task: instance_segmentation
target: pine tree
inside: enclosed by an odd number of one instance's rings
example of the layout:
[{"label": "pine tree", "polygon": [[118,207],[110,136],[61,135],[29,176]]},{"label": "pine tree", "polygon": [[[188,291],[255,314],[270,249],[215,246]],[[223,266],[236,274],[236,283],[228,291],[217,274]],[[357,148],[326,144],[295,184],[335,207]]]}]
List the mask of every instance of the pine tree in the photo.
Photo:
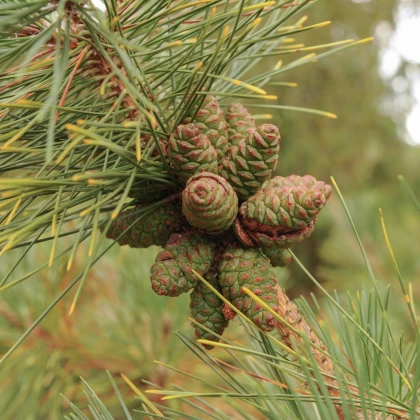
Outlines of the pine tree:
[{"label": "pine tree", "polygon": [[[282,67],[277,64],[260,73],[256,68],[265,55],[284,50],[287,37],[326,26],[328,22],[306,25],[306,18],[297,15],[312,3],[308,0],[291,3],[203,0],[195,2],[161,0],[104,1],[105,12],[88,1],[68,0],[47,1],[9,0],[2,2],[0,28],[5,47],[0,53],[1,206],[0,227],[0,257],[21,250],[17,261],[0,280],[0,292],[11,288],[47,267],[52,269],[65,260],[67,271],[71,272],[79,247],[86,251],[85,266],[60,292],[0,359],[0,368],[65,295],[76,288],[69,313],[77,312],[89,271],[114,244],[145,247],[167,243],[152,267],[152,287],[157,294],[175,297],[192,289],[193,324],[218,341],[224,329],[216,325],[232,319],[236,312],[249,318],[261,331],[261,343],[271,339],[264,333],[276,330],[284,346],[306,374],[307,386],[322,412],[344,419],[346,398],[356,395],[355,414],[377,416],[376,412],[407,413],[403,403],[390,392],[376,395],[365,406],[365,393],[377,389],[357,381],[349,382],[335,354],[329,355],[332,339],[313,329],[277,284],[269,258],[263,254],[265,247],[288,248],[311,234],[318,214],[328,197],[304,186],[284,186],[274,207],[269,190],[260,189],[273,175],[279,156],[280,133],[274,124],[255,125],[238,100],[250,100],[249,109],[256,109],[262,102],[278,99],[266,91],[269,82],[282,72],[313,62],[313,54],[301,56],[298,48],[290,48],[291,60]],[[209,190],[221,188],[227,199],[221,216],[210,209],[189,211],[210,184]],[[18,274],[19,263],[46,241],[49,256],[30,273]],[[330,54],[368,41],[345,40],[312,48],[327,48]],[[209,305],[197,301],[204,283],[210,301],[216,304],[217,321],[207,319]],[[258,220],[244,209],[257,200],[266,208],[265,219]],[[88,388],[95,417],[107,412]],[[304,108],[300,109],[325,117],[335,117],[329,112]],[[143,397],[147,409],[160,416],[160,410]],[[394,405],[386,407],[383,396],[393,396]],[[253,275],[238,269],[247,263]],[[276,355],[266,346],[264,357]],[[125,379],[138,395],[142,395],[131,381]],[[307,353],[297,352],[309,342]],[[208,348],[216,343],[202,340]],[[240,205],[242,219],[236,217]]]}]

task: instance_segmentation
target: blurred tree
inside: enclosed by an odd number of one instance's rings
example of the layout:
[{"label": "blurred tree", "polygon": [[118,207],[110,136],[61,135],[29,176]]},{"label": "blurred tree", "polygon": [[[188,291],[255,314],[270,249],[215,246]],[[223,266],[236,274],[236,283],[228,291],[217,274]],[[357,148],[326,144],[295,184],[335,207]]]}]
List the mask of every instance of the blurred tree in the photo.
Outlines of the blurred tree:
[{"label": "blurred tree", "polygon": [[[316,61],[310,67],[306,66],[295,69],[292,81],[290,71],[284,81],[299,83],[297,88],[271,86],[269,92],[278,95],[279,103],[329,111],[339,115],[337,120],[322,118],[316,115],[285,111],[274,113],[274,120],[279,122],[282,135],[282,157],[277,171],[279,175],[312,173],[316,178],[328,181],[330,176],[334,176],[347,200],[363,191],[387,189],[376,204],[376,208],[383,204],[383,198],[395,199],[388,187],[398,190],[397,175],[415,164],[420,151],[404,143],[399,136],[399,126],[393,118],[382,111],[381,103],[390,91],[379,73],[379,46],[373,42],[344,53]],[[393,12],[398,4],[397,0],[372,1],[365,2],[317,2],[316,7],[312,7],[309,14],[311,22],[331,20],[330,30],[322,30],[296,35],[295,43],[302,43],[306,46],[325,44],[349,38],[360,39],[374,35],[378,23],[386,21],[393,25]],[[329,228],[321,219],[311,239],[295,249],[311,273],[320,274],[318,269],[320,265],[319,244],[329,233]],[[292,265],[292,285],[291,296],[308,293],[312,289],[306,276],[296,265]],[[333,259],[326,259],[328,264],[335,265]],[[274,60],[282,59],[281,55]],[[324,281],[328,278],[321,276]]]}]

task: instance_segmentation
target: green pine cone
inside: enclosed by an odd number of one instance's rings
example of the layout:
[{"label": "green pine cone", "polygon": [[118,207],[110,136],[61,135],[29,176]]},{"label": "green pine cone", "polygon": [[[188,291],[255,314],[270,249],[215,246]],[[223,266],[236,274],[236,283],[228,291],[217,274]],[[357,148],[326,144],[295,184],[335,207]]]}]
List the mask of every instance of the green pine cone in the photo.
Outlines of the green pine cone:
[{"label": "green pine cone", "polygon": [[[217,152],[218,159],[221,160],[225,155],[228,149],[228,131],[227,133],[228,126],[225,120],[224,113],[215,97],[211,95],[207,95],[201,108],[197,113],[193,122],[197,128],[199,128],[201,133],[206,135]],[[190,122],[192,118],[187,118],[185,122]]]},{"label": "green pine cone", "polygon": [[[115,240],[124,232],[118,241],[120,246],[127,245],[133,248],[146,248],[153,245],[163,246],[166,244],[172,233],[178,231],[185,222],[179,204],[174,202],[168,202],[142,217],[142,212],[146,206],[139,205],[121,213],[112,223],[105,237]],[[130,227],[135,221],[136,223]]]},{"label": "green pine cone", "polygon": [[213,234],[220,233],[228,229],[233,224],[238,212],[238,199],[236,194],[232,187],[223,177],[207,172],[202,172],[195,175],[190,178],[182,195],[182,211],[188,222],[193,226]]},{"label": "green pine cone", "polygon": [[262,251],[266,257],[270,260],[271,265],[274,267],[284,267],[288,265],[292,262],[292,257],[285,249],[277,248],[267,248],[263,247]]},{"label": "green pine cone", "polygon": [[207,136],[201,133],[199,128],[194,124],[188,124],[186,125],[179,125],[170,137],[168,146],[169,160],[179,180],[184,184],[193,175],[199,172],[205,171],[213,173],[218,173],[217,151],[211,144]]},{"label": "green pine cone", "polygon": [[293,231],[304,228],[317,216],[326,203],[326,197],[321,191],[315,188],[307,188],[303,186],[284,186],[265,190],[261,190],[242,204],[239,211],[242,224],[250,230],[262,232],[272,232],[274,237],[280,233],[284,233]]},{"label": "green pine cone", "polygon": [[[198,281],[190,296],[191,300],[190,305],[192,316],[194,320],[215,333],[208,332],[198,326],[194,325],[196,339],[205,339],[217,342],[221,339],[214,334],[222,335],[229,322],[225,317],[222,309],[223,305],[223,301],[202,282]],[[206,280],[221,293],[221,289],[217,277],[217,273],[210,271],[206,276]],[[208,345],[204,345],[205,348],[211,349],[215,346]]]},{"label": "green pine cone", "polygon": [[303,186],[307,188],[313,188],[317,189],[322,192],[325,196],[328,201],[330,197],[332,189],[331,186],[321,181],[315,180],[317,179],[310,175],[301,176],[295,175],[291,175],[286,177],[277,176],[267,181],[261,186],[261,190],[268,190],[274,188],[285,186]]},{"label": "green pine cone", "polygon": [[272,173],[277,165],[280,142],[280,136],[278,128],[271,124],[262,124],[254,130],[249,132],[245,139],[241,140],[238,146],[234,146],[230,148],[229,153],[223,160],[219,170],[222,176],[229,181],[237,193],[239,199],[244,200],[256,193],[264,182],[271,178]]},{"label": "green pine cone", "polygon": [[255,325],[266,331],[271,331],[275,325],[275,319],[273,315],[245,293],[241,288],[246,287],[266,303],[273,310],[277,310],[276,287],[276,278],[271,269],[270,261],[257,249],[253,248],[244,249],[238,247],[230,246],[226,250],[222,256],[218,267],[219,277],[219,282],[222,288],[223,295],[239,310],[255,323]]},{"label": "green pine cone", "polygon": [[151,278],[152,288],[158,295],[162,295],[174,297],[186,292],[197,285],[197,280],[192,270],[195,270],[199,275],[204,276],[210,269],[214,261],[215,255],[215,242],[195,232],[191,232],[183,235],[177,234],[172,234],[164,250],[157,255],[155,263],[151,266]]},{"label": "green pine cone", "polygon": [[175,193],[167,184],[146,180],[140,180],[142,181],[135,182],[129,192],[128,197],[135,199],[137,203],[148,203],[160,200],[174,193]]},{"label": "green pine cone", "polygon": [[250,230],[242,224],[241,218],[237,218],[234,225],[234,232],[241,243],[245,246],[263,248],[289,249],[292,246],[301,242],[312,234],[316,220],[316,218],[312,221],[304,228],[289,232],[284,233],[280,232],[276,234],[275,229],[268,229],[263,232],[256,230]]},{"label": "green pine cone", "polygon": [[228,133],[228,139],[231,146],[238,146],[240,141],[245,139],[248,134],[251,130],[255,129],[255,122],[252,116],[242,104],[238,103],[233,103],[229,105],[228,110],[226,114],[226,120],[229,126]]}]

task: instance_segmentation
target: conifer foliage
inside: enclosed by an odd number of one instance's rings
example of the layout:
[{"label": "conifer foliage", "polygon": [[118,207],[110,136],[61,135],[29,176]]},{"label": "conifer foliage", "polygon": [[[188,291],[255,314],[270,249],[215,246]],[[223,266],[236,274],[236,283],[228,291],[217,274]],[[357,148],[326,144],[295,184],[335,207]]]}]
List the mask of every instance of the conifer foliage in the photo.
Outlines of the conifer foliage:
[{"label": "conifer foliage", "polygon": [[[65,294],[77,285],[70,311],[74,311],[89,269],[115,244],[143,249],[152,245],[164,246],[151,269],[151,288],[156,294],[172,297],[191,292],[191,309],[196,337],[211,340],[202,343],[207,349],[217,342],[236,312],[243,314],[265,333],[279,328],[276,316],[287,306],[300,325],[297,311],[278,285],[271,267],[288,265],[290,258],[284,251],[311,235],[320,212],[331,194],[331,187],[309,175],[272,178],[280,158],[280,129],[265,116],[250,111],[278,98],[264,90],[269,81],[279,74],[313,61],[315,54],[299,55],[299,48],[282,43],[303,31],[318,30],[330,22],[306,25],[307,16],[296,16],[313,2],[307,0],[292,2],[241,0],[232,2],[225,0],[103,0],[104,10],[85,0],[3,0],[0,5],[0,32],[5,48],[0,53],[0,248],[0,257],[12,249],[21,248],[23,259],[39,242],[51,243],[49,257],[32,274],[67,257],[67,270],[71,268],[80,243],[89,243],[86,268],[60,293],[1,360],[1,365]],[[291,59],[257,73],[256,66],[265,56],[286,50]],[[327,50],[322,56],[362,43],[351,40],[308,48]],[[29,275],[13,279],[15,265],[0,282],[0,291],[28,279]],[[334,118],[332,113],[306,108],[293,109]],[[292,109],[286,105],[272,102],[275,108]]]}]

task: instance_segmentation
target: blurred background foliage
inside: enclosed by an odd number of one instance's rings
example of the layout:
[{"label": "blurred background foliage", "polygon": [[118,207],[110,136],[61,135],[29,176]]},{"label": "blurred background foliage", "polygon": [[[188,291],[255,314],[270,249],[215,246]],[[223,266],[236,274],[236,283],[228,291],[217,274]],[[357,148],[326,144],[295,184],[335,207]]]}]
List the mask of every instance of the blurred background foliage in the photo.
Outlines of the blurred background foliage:
[{"label": "blurred background foliage", "polygon": [[[379,206],[383,209],[394,250],[404,276],[414,282],[419,276],[418,239],[420,235],[419,215],[397,180],[397,174],[403,174],[420,197],[419,147],[410,146],[403,141],[405,114],[396,107],[391,114],[384,111],[383,103],[393,99],[393,93],[379,74],[380,42],[373,42],[288,72],[281,81],[298,83],[298,87],[270,86],[268,92],[278,95],[280,104],[320,109],[337,113],[337,120],[306,114],[282,111],[271,112],[282,133],[282,154],[278,174],[310,174],[327,181],[332,174],[344,195],[379,280],[387,284],[397,281],[384,244],[378,211]],[[199,359],[188,352],[173,331],[187,330],[189,312],[187,295],[174,300],[158,297],[150,290],[148,277],[155,250],[138,250],[115,248],[91,270],[75,313],[68,317],[71,296],[64,299],[18,349],[11,359],[0,371],[0,414],[5,419],[59,419],[67,409],[60,392],[75,403],[84,399],[79,376],[84,377],[118,418],[119,404],[105,373],[106,368],[110,371],[127,397],[126,402],[134,394],[120,378],[118,373],[123,372],[140,388],[144,379],[164,387],[173,381],[185,385],[186,378],[152,363],[154,359],[199,375],[198,369],[205,369]],[[312,237],[296,248],[296,254],[328,290],[336,289],[341,292],[359,288],[368,281],[363,260],[347,219],[337,198],[333,197],[323,214]],[[5,353],[56,295],[56,291],[65,287],[84,262],[84,251],[82,246],[70,273],[59,262],[50,270],[45,270],[32,279],[0,294],[0,351]],[[300,34],[295,41],[307,45],[322,44],[349,38],[360,39],[374,34],[385,21],[392,27],[398,0],[357,1],[318,1],[310,10],[310,23],[332,20],[330,28]],[[291,296],[307,295],[315,290],[296,264],[277,273]],[[48,250],[39,245],[18,269],[22,275],[48,255]],[[10,253],[0,270],[4,276],[20,253]],[[227,332],[229,340],[240,338],[240,325]],[[261,61],[261,68],[278,62],[279,56]],[[414,298],[420,295],[420,286],[414,285]],[[400,315],[403,325],[408,314]],[[210,367],[204,374],[212,376]],[[400,76],[406,63],[401,63]],[[217,357],[217,349],[211,355]]]},{"label": "blurred background foliage", "polygon": [[[327,59],[296,69],[293,79],[286,81],[298,83],[298,88],[273,87],[281,103],[320,109],[336,113],[339,119],[333,120],[289,112],[273,112],[274,120],[279,122],[282,134],[282,154],[278,171],[279,175],[311,173],[318,179],[328,180],[330,176],[334,177],[343,193],[372,258],[386,283],[394,280],[389,259],[384,251],[378,211],[381,206],[388,220],[389,230],[397,255],[408,278],[415,278],[419,271],[418,248],[413,245],[420,232],[420,227],[415,209],[411,206],[397,180],[398,174],[404,174],[416,192],[420,189],[420,175],[417,164],[420,160],[420,147],[411,146],[404,142],[406,109],[399,107],[397,95],[380,74],[381,43],[390,36],[395,25],[394,18],[400,4],[398,0],[371,1],[364,2],[318,2],[311,10],[310,19],[333,21],[329,31],[317,31],[301,35],[296,41],[305,45],[322,44],[350,38],[358,39],[373,35],[378,39],[352,51],[335,55]],[[296,253],[310,271],[329,288],[358,288],[366,279],[363,270],[363,261],[344,215],[340,213],[340,205],[334,196],[328,208],[329,215],[322,217],[313,236],[296,248]],[[295,266],[291,266],[289,296],[305,295],[314,290],[306,276]],[[405,77],[406,62],[402,61],[394,76]],[[392,112],[386,112],[385,102]]]}]

